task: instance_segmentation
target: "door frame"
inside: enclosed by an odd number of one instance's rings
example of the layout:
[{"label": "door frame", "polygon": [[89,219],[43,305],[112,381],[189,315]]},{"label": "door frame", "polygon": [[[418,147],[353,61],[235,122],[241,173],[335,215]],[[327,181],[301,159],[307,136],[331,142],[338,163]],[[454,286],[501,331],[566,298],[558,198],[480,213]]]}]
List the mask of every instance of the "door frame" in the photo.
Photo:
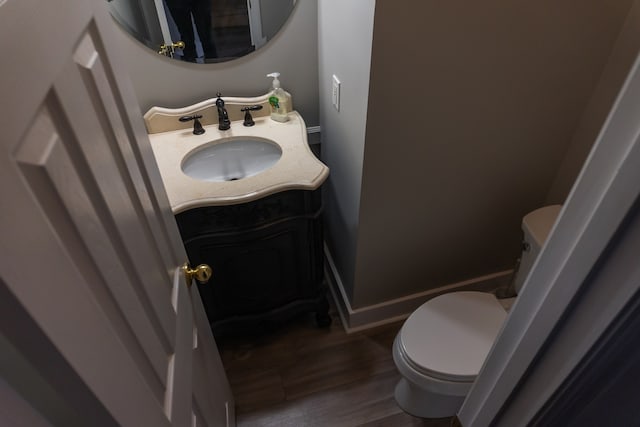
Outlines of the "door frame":
[{"label": "door frame", "polygon": [[251,39],[252,43],[256,50],[263,46],[267,42],[267,38],[263,34],[262,25],[261,2],[260,0],[247,0],[248,17],[250,29]]},{"label": "door frame", "polygon": [[154,0],[156,15],[151,17],[151,19],[156,19],[159,24],[163,39],[165,45],[169,46],[173,43],[171,35],[167,16],[163,0]]},{"label": "door frame", "polygon": [[[575,299],[590,284],[588,280],[599,260],[606,253],[607,247],[640,194],[640,62],[637,58],[618,96],[583,168],[570,193],[542,251],[525,281],[523,288],[473,387],[458,414],[458,418],[465,427],[490,425],[501,415],[498,425],[527,425],[598,340],[605,329],[621,311],[632,294],[640,289],[640,283],[616,282],[616,292],[598,300]],[[599,314],[598,322],[594,324],[593,319],[584,319],[573,326],[578,341],[563,353],[564,357],[551,363],[546,370],[527,372],[535,359],[554,350],[560,343],[547,344],[557,326],[563,324],[565,314],[571,310],[590,310]],[[522,389],[523,381],[527,384],[537,384],[530,392],[526,410],[518,413],[518,423],[509,424],[504,417],[514,407],[517,395]]]}]

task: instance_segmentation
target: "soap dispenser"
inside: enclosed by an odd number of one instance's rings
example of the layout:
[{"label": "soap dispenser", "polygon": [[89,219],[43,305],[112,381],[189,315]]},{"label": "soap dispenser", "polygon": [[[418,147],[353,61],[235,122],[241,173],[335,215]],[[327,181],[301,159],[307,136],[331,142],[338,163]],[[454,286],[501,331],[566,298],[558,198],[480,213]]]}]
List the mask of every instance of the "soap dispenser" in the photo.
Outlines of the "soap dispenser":
[{"label": "soap dispenser", "polygon": [[269,102],[271,109],[271,119],[280,122],[285,122],[289,120],[288,114],[292,109],[291,95],[283,89],[281,88],[279,79],[280,73],[278,72],[267,74],[267,77],[272,77],[273,79],[271,91],[269,95]]}]

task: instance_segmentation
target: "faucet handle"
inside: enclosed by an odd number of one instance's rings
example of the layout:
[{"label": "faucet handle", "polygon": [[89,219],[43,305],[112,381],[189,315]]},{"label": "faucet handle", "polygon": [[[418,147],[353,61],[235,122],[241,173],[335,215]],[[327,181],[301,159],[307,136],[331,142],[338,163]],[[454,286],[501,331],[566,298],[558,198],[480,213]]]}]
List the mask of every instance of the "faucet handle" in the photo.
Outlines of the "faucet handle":
[{"label": "faucet handle", "polygon": [[194,121],[194,125],[193,134],[198,135],[205,133],[205,131],[200,121],[199,120],[204,116],[200,115],[192,115],[190,116],[183,116],[179,118],[180,123],[181,122],[187,122],[192,120]]},{"label": "faucet handle", "polygon": [[247,127],[253,126],[255,123],[252,117],[250,112],[253,111],[261,110],[263,108],[262,105],[254,105],[252,106],[246,106],[242,108],[241,109],[242,112],[245,112],[244,121],[243,125]]}]

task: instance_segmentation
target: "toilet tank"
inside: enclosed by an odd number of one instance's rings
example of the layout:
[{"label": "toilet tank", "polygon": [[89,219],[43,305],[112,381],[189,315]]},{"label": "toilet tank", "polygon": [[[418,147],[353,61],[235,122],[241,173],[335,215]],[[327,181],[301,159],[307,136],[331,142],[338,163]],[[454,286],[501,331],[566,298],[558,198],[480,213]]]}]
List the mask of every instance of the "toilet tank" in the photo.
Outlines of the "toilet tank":
[{"label": "toilet tank", "polygon": [[519,293],[526,278],[542,248],[554,224],[561,209],[562,205],[550,205],[533,211],[524,216],[522,223],[522,228],[524,236],[521,259],[514,283],[516,293]]}]

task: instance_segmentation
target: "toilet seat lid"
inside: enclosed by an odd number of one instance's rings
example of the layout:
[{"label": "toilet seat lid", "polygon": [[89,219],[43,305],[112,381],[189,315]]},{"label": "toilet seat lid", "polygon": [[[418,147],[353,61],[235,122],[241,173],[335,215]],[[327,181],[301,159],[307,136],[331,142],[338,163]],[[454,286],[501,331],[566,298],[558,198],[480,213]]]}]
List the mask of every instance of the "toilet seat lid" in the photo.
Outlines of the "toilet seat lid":
[{"label": "toilet seat lid", "polygon": [[445,380],[464,381],[473,381],[478,374],[503,324],[507,314],[504,308],[492,294],[480,292],[454,292],[441,295],[428,301],[414,311],[404,324],[400,332],[403,352],[412,366],[425,374]]}]

